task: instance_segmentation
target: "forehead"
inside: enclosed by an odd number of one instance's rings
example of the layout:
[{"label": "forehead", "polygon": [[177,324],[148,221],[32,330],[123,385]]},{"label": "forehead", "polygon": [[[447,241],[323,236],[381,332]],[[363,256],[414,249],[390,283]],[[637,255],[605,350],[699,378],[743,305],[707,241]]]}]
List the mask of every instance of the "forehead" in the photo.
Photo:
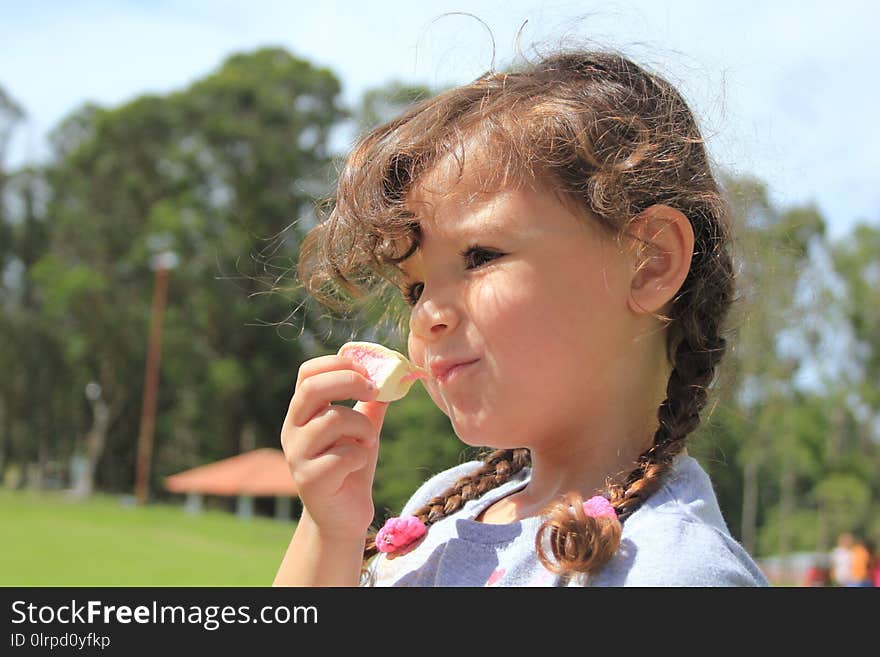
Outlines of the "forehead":
[{"label": "forehead", "polygon": [[487,157],[478,154],[471,155],[467,153],[446,155],[419,177],[407,194],[405,204],[420,229],[421,235],[437,230],[487,231],[498,230],[509,224],[511,217],[503,211],[518,191],[533,187],[532,183],[527,183],[522,176],[513,177],[508,174],[500,174]]},{"label": "forehead", "polygon": [[513,201],[511,190],[503,190],[495,193],[476,196],[469,196],[461,194],[449,195],[422,195],[408,203],[408,207],[412,213],[420,246],[435,238],[451,237],[462,235],[503,233],[512,229],[522,218],[511,212]]}]

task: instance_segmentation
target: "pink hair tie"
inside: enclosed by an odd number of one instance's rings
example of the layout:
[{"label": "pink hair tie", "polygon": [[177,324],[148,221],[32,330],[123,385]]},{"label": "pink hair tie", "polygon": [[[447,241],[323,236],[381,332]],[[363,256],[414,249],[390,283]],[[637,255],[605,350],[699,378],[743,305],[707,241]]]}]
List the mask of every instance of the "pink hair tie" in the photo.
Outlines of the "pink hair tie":
[{"label": "pink hair tie", "polygon": [[606,517],[616,519],[618,518],[616,511],[609,501],[604,496],[594,496],[583,503],[583,509],[586,516],[596,518]]},{"label": "pink hair tie", "polygon": [[426,525],[415,516],[405,516],[403,517],[393,517],[388,519],[376,535],[375,544],[379,551],[388,553],[397,551],[409,545],[426,534]]}]

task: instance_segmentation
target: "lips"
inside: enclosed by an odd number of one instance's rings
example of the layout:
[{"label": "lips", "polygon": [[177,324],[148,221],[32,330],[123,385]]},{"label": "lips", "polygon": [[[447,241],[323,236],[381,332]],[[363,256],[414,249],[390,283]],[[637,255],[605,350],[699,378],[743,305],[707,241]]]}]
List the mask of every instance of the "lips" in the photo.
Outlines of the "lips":
[{"label": "lips", "polygon": [[441,383],[447,380],[464,366],[477,362],[478,359],[438,359],[431,362],[430,367],[431,376]]}]

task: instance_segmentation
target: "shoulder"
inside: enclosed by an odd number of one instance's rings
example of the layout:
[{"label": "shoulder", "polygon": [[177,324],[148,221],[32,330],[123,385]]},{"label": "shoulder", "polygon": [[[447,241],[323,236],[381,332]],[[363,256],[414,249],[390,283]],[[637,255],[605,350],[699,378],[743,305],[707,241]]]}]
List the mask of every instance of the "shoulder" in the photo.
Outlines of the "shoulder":
[{"label": "shoulder", "polygon": [[732,537],[724,521],[708,476],[692,457],[684,456],[679,458],[667,482],[635,513],[625,522],[620,547],[614,557],[595,578],[594,584],[642,586],[767,586],[767,580],[745,549]]},{"label": "shoulder", "polygon": [[434,475],[424,482],[413,494],[404,506],[401,512],[401,516],[410,515],[417,509],[425,504],[432,498],[441,494],[454,484],[458,479],[475,471],[484,464],[480,461],[470,461],[450,468]]},{"label": "shoulder", "polygon": [[767,586],[766,579],[746,551],[730,536],[707,524],[684,517],[671,514],[653,517],[623,537],[617,553],[597,578],[596,584],[638,586]]}]

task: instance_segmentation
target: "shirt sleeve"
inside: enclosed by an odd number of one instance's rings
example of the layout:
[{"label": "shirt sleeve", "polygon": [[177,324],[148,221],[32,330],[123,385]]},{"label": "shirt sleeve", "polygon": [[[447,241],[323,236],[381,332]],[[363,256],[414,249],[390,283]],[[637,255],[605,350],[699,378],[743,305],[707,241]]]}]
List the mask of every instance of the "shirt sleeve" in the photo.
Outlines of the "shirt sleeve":
[{"label": "shirt sleeve", "polygon": [[766,579],[741,546],[731,537],[704,523],[678,516],[660,514],[652,522],[623,538],[617,553],[593,581],[594,585],[603,586],[684,587],[744,587],[767,586]]}]

